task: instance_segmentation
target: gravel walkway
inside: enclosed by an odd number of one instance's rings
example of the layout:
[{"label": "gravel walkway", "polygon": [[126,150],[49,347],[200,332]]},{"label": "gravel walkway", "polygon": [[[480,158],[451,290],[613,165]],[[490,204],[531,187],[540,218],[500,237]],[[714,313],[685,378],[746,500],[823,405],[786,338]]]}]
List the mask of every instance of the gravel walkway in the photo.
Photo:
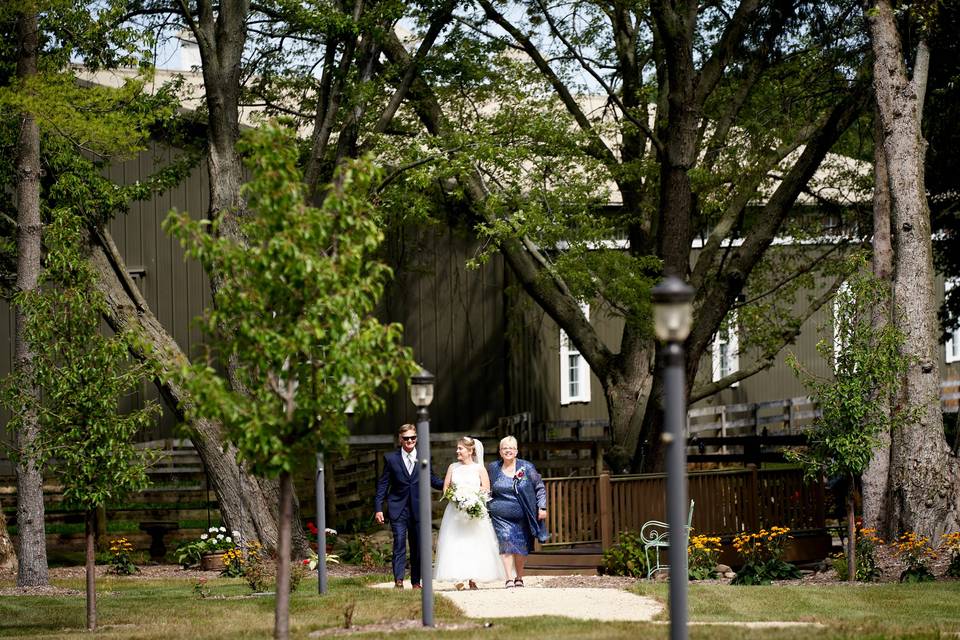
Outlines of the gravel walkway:
[{"label": "gravel walkway", "polygon": [[[622,590],[623,581],[617,579],[615,587],[599,577],[576,577],[573,583],[578,586],[566,586],[568,577],[526,576],[524,588],[505,589],[502,582],[478,584],[479,590],[457,590],[454,583],[434,582],[435,594],[453,602],[468,618],[489,619],[512,617],[557,616],[588,620],[619,621],[651,621],[662,609],[662,605],[652,598],[644,597]],[[378,588],[393,588],[392,582],[373,585]]]}]

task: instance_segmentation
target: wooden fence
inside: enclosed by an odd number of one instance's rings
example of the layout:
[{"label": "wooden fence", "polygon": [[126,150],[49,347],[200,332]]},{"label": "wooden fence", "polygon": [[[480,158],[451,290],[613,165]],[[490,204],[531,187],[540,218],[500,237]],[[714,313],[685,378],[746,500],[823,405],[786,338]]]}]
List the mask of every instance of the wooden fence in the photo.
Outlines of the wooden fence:
[{"label": "wooden fence", "polygon": [[[798,530],[825,528],[824,487],[820,482],[805,483],[800,470],[746,470],[689,473],[689,498],[695,501],[693,527],[700,534],[730,535],[776,525]],[[604,549],[616,541],[620,531],[639,531],[645,521],[666,519],[666,474],[612,476],[605,473],[590,477],[545,479],[548,503],[548,524],[552,539],[543,547],[557,547],[586,544],[600,545]]]},{"label": "wooden fence", "polygon": [[[688,410],[687,419],[688,438],[699,435],[714,435],[720,437],[754,435],[759,435],[765,430],[771,434],[796,434],[808,429],[821,414],[815,400],[808,396],[756,403],[747,403],[702,407]],[[960,379],[941,381],[941,407],[944,412],[955,413],[960,409]]]}]

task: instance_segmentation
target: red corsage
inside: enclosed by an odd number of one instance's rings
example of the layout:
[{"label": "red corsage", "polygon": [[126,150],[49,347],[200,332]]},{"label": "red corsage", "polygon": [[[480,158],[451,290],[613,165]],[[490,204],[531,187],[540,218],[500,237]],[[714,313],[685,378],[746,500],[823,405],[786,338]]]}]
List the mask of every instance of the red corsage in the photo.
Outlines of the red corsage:
[{"label": "red corsage", "polygon": [[515,478],[517,481],[522,480],[525,475],[525,473],[524,469],[521,469],[516,473]]}]

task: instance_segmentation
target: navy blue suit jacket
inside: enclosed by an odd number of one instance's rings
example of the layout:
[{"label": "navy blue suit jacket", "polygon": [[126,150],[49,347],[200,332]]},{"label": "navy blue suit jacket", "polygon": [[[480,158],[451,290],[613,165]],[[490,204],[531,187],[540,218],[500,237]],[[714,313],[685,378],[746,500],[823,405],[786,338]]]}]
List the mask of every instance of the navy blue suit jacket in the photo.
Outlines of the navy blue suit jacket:
[{"label": "navy blue suit jacket", "polygon": [[[383,471],[378,481],[375,499],[375,512],[384,512],[386,518],[392,521],[402,516],[405,508],[409,507],[407,517],[412,520],[418,520],[419,508],[419,467],[415,465],[413,474],[408,473],[402,454],[399,448],[385,455]],[[439,490],[443,488],[443,480],[430,471],[431,487]]]}]

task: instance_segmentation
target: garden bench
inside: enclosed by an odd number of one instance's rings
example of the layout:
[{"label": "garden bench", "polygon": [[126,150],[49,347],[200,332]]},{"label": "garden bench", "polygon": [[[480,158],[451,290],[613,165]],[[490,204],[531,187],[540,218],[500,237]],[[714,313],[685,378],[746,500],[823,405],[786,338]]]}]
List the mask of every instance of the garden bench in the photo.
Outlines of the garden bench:
[{"label": "garden bench", "polygon": [[139,528],[151,536],[151,543],[149,552],[151,560],[157,562],[163,562],[166,553],[166,549],[164,541],[164,536],[168,533],[179,529],[178,523],[173,521],[144,521],[139,524]]},{"label": "garden bench", "polygon": [[[669,534],[669,524],[659,521],[652,520],[643,524],[640,531],[640,537],[644,548],[644,552],[647,568],[647,579],[651,578],[657,571],[669,569],[669,565],[661,563],[660,549],[670,547]],[[691,499],[686,527],[687,536],[689,537],[695,503]],[[656,563],[652,564],[650,558],[652,552]]]}]

